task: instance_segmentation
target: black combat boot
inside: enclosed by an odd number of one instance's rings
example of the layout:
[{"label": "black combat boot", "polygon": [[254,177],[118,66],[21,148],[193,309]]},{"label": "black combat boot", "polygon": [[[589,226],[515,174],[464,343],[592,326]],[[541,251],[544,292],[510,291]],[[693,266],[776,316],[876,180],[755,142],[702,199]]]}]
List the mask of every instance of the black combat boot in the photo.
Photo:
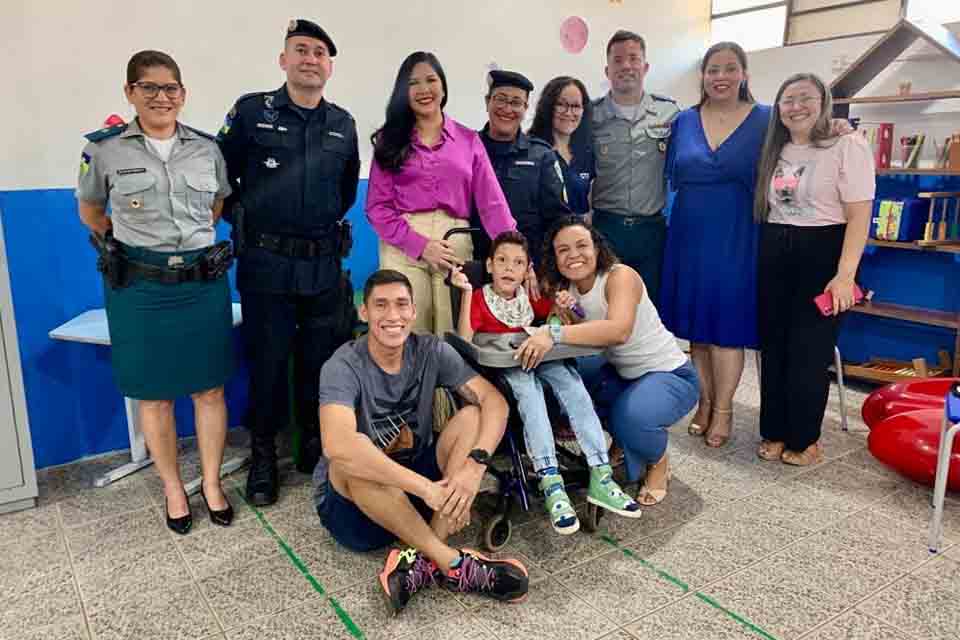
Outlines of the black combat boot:
[{"label": "black combat boot", "polygon": [[296,466],[297,470],[301,473],[312,474],[322,453],[322,447],[318,428],[313,431],[306,431],[302,434],[298,460]]},{"label": "black combat boot", "polygon": [[263,436],[253,435],[251,447],[252,456],[246,484],[246,498],[253,504],[260,507],[274,504],[278,498],[278,475],[276,450],[273,436]]}]

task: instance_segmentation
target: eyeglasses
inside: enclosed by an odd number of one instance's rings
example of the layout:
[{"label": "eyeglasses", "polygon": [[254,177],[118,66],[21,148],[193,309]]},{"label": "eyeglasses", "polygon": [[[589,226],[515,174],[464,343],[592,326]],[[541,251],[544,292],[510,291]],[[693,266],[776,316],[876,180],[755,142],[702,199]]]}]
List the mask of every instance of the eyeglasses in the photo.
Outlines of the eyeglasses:
[{"label": "eyeglasses", "polygon": [[172,100],[180,97],[184,87],[178,83],[171,83],[160,85],[149,82],[135,82],[130,85],[139,88],[145,98],[150,99],[156,98],[161,90],[168,98]]},{"label": "eyeglasses", "polygon": [[558,113],[564,113],[569,112],[574,114],[581,113],[584,108],[582,104],[574,104],[563,101],[559,101],[554,105],[554,110]]},{"label": "eyeglasses", "polygon": [[502,94],[495,94],[491,99],[497,107],[508,107],[514,111],[523,111],[527,106],[527,102],[521,99],[517,98],[512,99]]},{"label": "eyeglasses", "polygon": [[782,107],[793,107],[798,105],[804,107],[814,102],[819,102],[820,100],[819,96],[801,96],[795,99],[791,98],[781,99],[778,104]]}]

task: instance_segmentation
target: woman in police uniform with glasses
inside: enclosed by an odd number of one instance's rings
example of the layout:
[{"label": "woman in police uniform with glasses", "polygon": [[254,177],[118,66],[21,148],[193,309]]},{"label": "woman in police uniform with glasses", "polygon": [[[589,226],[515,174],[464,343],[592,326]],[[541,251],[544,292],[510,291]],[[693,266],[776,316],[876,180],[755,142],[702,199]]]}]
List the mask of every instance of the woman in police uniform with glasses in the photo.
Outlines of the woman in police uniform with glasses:
[{"label": "woman in police uniform with glasses", "polygon": [[225,526],[232,522],[233,511],[220,486],[219,473],[225,442],[227,418],[223,386],[234,370],[231,299],[226,275],[205,275],[192,281],[175,282],[163,277],[180,268],[197,272],[215,242],[215,228],[225,197],[230,194],[223,157],[211,137],[177,122],[186,94],[178,65],[169,55],[156,51],[140,51],[129,60],[124,93],[138,115],[133,122],[93,132],[83,152],[77,194],[80,216],[85,225],[102,237],[111,232],[132,274],[128,283],[104,284],[115,380],[124,396],[137,399],[139,418],[153,460],[164,485],[167,526],[178,534],[187,534],[193,522],[177,463],[177,438],[174,420],[174,398],[189,394],[193,400],[203,479],[201,492],[213,523]]}]

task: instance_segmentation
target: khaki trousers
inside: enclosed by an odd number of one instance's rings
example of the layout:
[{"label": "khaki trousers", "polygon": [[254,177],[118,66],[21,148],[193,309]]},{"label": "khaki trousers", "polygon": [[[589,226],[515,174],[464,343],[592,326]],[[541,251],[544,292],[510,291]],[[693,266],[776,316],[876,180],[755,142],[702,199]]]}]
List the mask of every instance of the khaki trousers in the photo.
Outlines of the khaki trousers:
[{"label": "khaki trousers", "polygon": [[[424,260],[410,258],[401,250],[380,240],[379,245],[379,265],[381,269],[392,269],[400,272],[408,277],[412,285],[417,316],[413,329],[417,333],[432,333],[441,337],[448,331],[455,331],[455,325],[451,308],[451,289],[445,284],[446,272],[435,270]],[[469,227],[468,220],[454,218],[441,209],[433,211],[403,214],[411,229],[430,240],[442,240],[445,233],[451,229]],[[471,259],[473,251],[472,241],[469,234],[457,234],[450,239],[458,256],[465,261]]]}]

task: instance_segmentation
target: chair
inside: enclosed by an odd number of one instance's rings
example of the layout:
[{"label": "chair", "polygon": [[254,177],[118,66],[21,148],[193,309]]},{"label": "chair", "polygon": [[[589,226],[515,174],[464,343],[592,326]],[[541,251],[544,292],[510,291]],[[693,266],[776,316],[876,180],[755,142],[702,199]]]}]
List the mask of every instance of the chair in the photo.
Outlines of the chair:
[{"label": "chair", "polygon": [[[510,460],[510,468],[502,471],[492,464],[487,471],[497,479],[499,492],[496,512],[483,525],[483,544],[489,551],[497,551],[505,546],[511,537],[512,529],[511,511],[517,501],[525,512],[530,509],[529,488],[527,482],[528,471],[524,462],[522,446],[522,425],[510,387],[498,374],[496,370],[516,367],[512,352],[491,348],[480,347],[463,339],[457,333],[447,333],[444,338],[468,362],[488,379],[508,401],[510,412],[507,429],[498,451],[506,454]],[[558,442],[556,448],[558,458],[562,465],[567,488],[583,488],[589,484],[589,469],[584,459]],[[544,361],[573,358],[601,353],[598,349],[557,344]],[[487,279],[484,263],[471,259],[463,265],[463,271],[475,288],[483,286]],[[598,528],[602,510],[589,503],[585,519],[581,520],[583,531],[592,532]],[[451,306],[456,326],[460,311],[460,291],[452,286],[448,275],[447,281],[451,294]],[[479,228],[458,228],[446,232],[444,240],[458,233],[483,233]],[[517,345],[526,336],[517,335]],[[548,410],[551,404],[548,397]]]},{"label": "chair", "polygon": [[938,553],[942,543],[943,529],[942,519],[953,441],[960,429],[960,383],[955,383],[946,396],[939,448],[935,484],[933,495],[933,514],[930,527],[928,548],[931,553]]}]

